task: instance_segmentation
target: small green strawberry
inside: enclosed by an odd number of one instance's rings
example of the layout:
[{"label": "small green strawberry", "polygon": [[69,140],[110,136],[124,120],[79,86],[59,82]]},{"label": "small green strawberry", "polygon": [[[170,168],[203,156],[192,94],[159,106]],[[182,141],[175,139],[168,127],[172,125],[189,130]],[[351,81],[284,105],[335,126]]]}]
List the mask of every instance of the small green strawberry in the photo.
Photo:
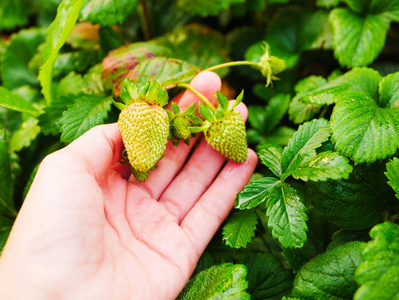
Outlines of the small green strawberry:
[{"label": "small green strawberry", "polygon": [[134,176],[140,181],[145,181],[148,176],[148,172],[163,156],[169,134],[169,118],[167,113],[162,107],[168,103],[168,95],[166,89],[156,81],[147,82],[137,87],[137,86],[127,79],[122,90],[121,97],[126,105],[119,103],[115,104],[122,109],[118,121],[118,126],[121,133],[127,154],[127,157]]},{"label": "small green strawberry", "polygon": [[192,120],[195,116],[196,110],[195,103],[189,106],[185,111],[181,112],[179,107],[176,103],[172,102],[172,111],[167,110],[169,116],[170,122],[171,133],[169,139],[171,139],[174,145],[177,146],[179,141],[183,141],[189,145],[189,138],[195,135],[191,132],[190,127],[196,124]]},{"label": "small green strawberry", "polygon": [[247,146],[245,122],[240,113],[233,109],[242,101],[243,93],[238,96],[233,105],[229,107],[229,103],[226,97],[223,96],[219,90],[217,93],[217,97],[219,101],[219,105],[215,112],[212,111],[201,103],[199,105],[200,114],[205,120],[200,127],[192,127],[191,132],[204,132],[205,139],[213,148],[226,157],[236,162],[241,163],[245,161],[247,157]]},{"label": "small green strawberry", "polygon": [[264,46],[263,45],[264,53],[260,60],[260,70],[262,74],[266,79],[266,87],[273,82],[271,81],[280,79],[274,75],[278,74],[283,71],[286,67],[285,61],[281,59],[276,57],[269,54],[269,46],[266,42]]}]

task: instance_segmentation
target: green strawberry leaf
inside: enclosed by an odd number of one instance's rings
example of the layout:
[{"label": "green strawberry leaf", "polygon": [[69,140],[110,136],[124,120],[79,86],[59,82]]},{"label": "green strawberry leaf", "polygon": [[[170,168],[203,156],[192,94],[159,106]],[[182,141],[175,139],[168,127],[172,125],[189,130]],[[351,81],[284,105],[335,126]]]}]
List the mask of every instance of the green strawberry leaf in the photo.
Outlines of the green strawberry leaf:
[{"label": "green strawberry leaf", "polygon": [[114,25],[118,24],[123,22],[128,15],[134,10],[137,5],[139,1],[137,0],[121,0],[117,1],[111,0],[89,0],[85,2],[85,3],[81,11],[81,16],[83,21],[89,21],[93,24],[100,24],[101,26]]},{"label": "green strawberry leaf", "polygon": [[0,216],[0,254],[1,254],[6,242],[10,232],[13,224],[13,220],[1,215]]},{"label": "green strawberry leaf", "polygon": [[68,107],[74,104],[75,97],[74,94],[69,94],[69,96],[64,96],[58,97],[53,100],[50,105],[44,108],[44,113],[39,116],[39,125],[41,128],[43,133],[47,135],[48,134],[56,135],[60,132],[61,126],[60,118],[62,117],[63,112],[67,110]]},{"label": "green strawberry leaf", "polygon": [[184,82],[188,82],[200,71],[199,67],[190,64],[186,62],[175,59],[161,58],[155,58],[151,59],[147,59],[139,64],[127,75],[131,80],[137,84],[141,84],[147,81],[151,81],[155,80],[168,89],[175,87],[179,83]]},{"label": "green strawberry leaf", "polygon": [[7,147],[6,134],[4,129],[0,126],[0,213],[9,213],[15,216],[18,215],[14,207],[13,197],[14,193],[14,187],[11,168],[9,155]]},{"label": "green strawberry leaf", "polygon": [[383,173],[385,169],[385,163],[375,163],[371,165],[363,164],[355,166],[348,180],[337,180],[325,182],[308,182],[308,195],[315,207],[320,210],[326,220],[345,229],[354,230],[368,228],[382,221],[382,212],[387,209],[386,205],[392,198],[395,199],[392,191],[386,182],[386,178]]},{"label": "green strawberry leaf", "polygon": [[236,265],[229,263],[225,264],[212,266],[212,267],[199,273],[192,279],[189,282],[177,298],[177,300],[183,300],[196,299],[200,300],[211,299],[250,299],[250,296],[244,292],[247,288],[248,284],[244,277],[248,274],[244,265]]},{"label": "green strawberry leaf", "polygon": [[335,105],[331,118],[332,139],[335,144],[336,149],[344,155],[353,159],[357,163],[364,163],[362,162],[372,163],[378,159],[382,159],[395,153],[399,147],[399,108],[380,107],[374,99],[370,98],[367,94],[357,93],[348,94]]},{"label": "green strawberry leaf", "polygon": [[38,115],[41,112],[33,106],[30,102],[5,88],[0,86],[0,106],[6,107],[6,108],[17,111],[27,113],[34,116]]},{"label": "green strawberry leaf", "polygon": [[281,174],[281,159],[283,151],[282,147],[275,144],[266,143],[262,143],[264,144],[260,144],[257,148],[258,151],[257,151],[259,158],[263,164],[269,168],[276,176],[280,178]]},{"label": "green strawberry leaf", "polygon": [[379,83],[379,97],[377,101],[378,105],[382,107],[388,107],[395,108],[399,107],[399,72],[395,72],[397,73],[387,75],[386,77],[382,78],[382,79]]},{"label": "green strawberry leaf", "polygon": [[266,177],[251,182],[246,186],[243,189],[237,196],[236,200],[235,207],[242,210],[244,209],[248,209],[256,207],[267,200],[274,187],[280,183],[280,180],[270,177]]},{"label": "green strawberry leaf", "polygon": [[4,87],[12,90],[21,86],[28,84],[32,86],[39,86],[39,82],[37,80],[37,73],[31,70],[28,65],[31,60],[37,52],[37,47],[45,41],[45,30],[42,28],[34,28],[32,29],[27,29],[19,31],[18,34],[12,35],[10,43],[1,59],[1,70],[3,83]]},{"label": "green strawberry leaf", "polygon": [[265,142],[267,142],[277,144],[283,146],[287,145],[292,138],[294,134],[296,131],[292,128],[285,126],[281,126],[271,133],[265,138]]},{"label": "green strawberry leaf", "polygon": [[[330,12],[330,18],[333,28],[333,37],[335,46],[334,53],[341,65],[351,67],[365,66],[372,62],[377,57],[385,43],[386,33],[389,27],[389,20],[380,16],[371,14],[367,14],[363,16],[346,8],[336,8]],[[367,3],[363,1],[356,1],[360,3]]]},{"label": "green strawberry leaf", "polygon": [[361,242],[352,242],[332,249],[315,258],[303,266],[296,276],[294,283],[293,296],[302,299],[352,299],[357,287],[354,277],[355,269],[362,263],[362,257],[361,253],[364,248],[365,244]]},{"label": "green strawberry leaf", "polygon": [[388,180],[388,184],[392,187],[396,194],[396,196],[399,200],[399,159],[397,158],[393,158],[386,166],[387,172],[385,172],[385,174],[389,181]]},{"label": "green strawberry leaf", "polygon": [[247,268],[248,275],[247,273],[248,288],[247,292],[251,295],[251,300],[281,299],[281,297],[290,295],[293,284],[293,276],[292,272],[284,267],[280,261],[276,259],[273,255],[264,253],[262,254],[259,253],[247,256],[243,263]]},{"label": "green strawberry leaf", "polygon": [[40,133],[41,129],[37,124],[38,124],[38,119],[31,117],[26,120],[26,121],[22,123],[19,129],[15,132],[13,134],[10,141],[9,148],[10,153],[17,152],[15,151],[20,151],[22,148],[30,146],[30,145],[34,139],[35,140],[38,134]]},{"label": "green strawberry leaf", "polygon": [[244,0],[216,0],[212,1],[202,0],[177,0],[177,8],[183,12],[192,15],[198,15],[202,17],[208,16],[217,15],[220,11],[225,10],[233,3],[237,3],[244,2]]},{"label": "green strawberry leaf", "polygon": [[237,248],[246,247],[248,242],[249,244],[255,235],[256,226],[258,222],[256,213],[252,210],[246,210],[244,211],[236,211],[232,216],[227,219],[226,223],[223,227],[223,239],[227,245],[233,248]]},{"label": "green strawberry leaf", "polygon": [[59,54],[54,64],[53,76],[56,77],[62,76],[74,71],[81,73],[85,72],[88,69],[92,66],[100,62],[102,53],[97,50],[89,50],[77,51]]},{"label": "green strawberry leaf", "polygon": [[70,143],[87,131],[97,125],[102,124],[105,118],[106,118],[111,107],[112,99],[101,95],[80,94],[73,97],[75,103],[68,108],[63,114],[59,121],[61,125],[60,131],[62,132],[61,141],[66,143]]},{"label": "green strawberry leaf", "polygon": [[307,227],[306,222],[308,218],[305,212],[306,208],[296,190],[286,183],[279,182],[279,183],[275,185],[270,193],[266,204],[267,208],[267,212],[266,213],[269,218],[268,222],[268,226],[272,231],[272,236],[280,241],[282,248],[301,248],[306,240],[307,239],[306,235]]},{"label": "green strawberry leaf", "polygon": [[[183,114],[188,116],[189,115],[195,114],[197,109],[196,108],[196,103],[193,103],[187,107],[183,113]],[[173,106],[173,103],[172,104]]]},{"label": "green strawberry leaf", "polygon": [[312,180],[313,181],[325,181],[328,179],[338,180],[339,179],[347,179],[352,170],[352,166],[349,163],[348,159],[339,155],[339,153],[327,151],[311,157],[304,159],[296,168],[291,171],[291,175],[296,179],[300,179],[304,181]]},{"label": "green strawberry leaf", "polygon": [[399,292],[399,263],[398,259],[399,255],[399,226],[392,223],[385,222],[377,225],[370,231],[370,235],[373,240],[369,242],[363,251],[363,262],[357,268],[355,274],[355,280],[360,286],[354,296],[354,300],[366,299],[364,300],[373,299],[397,299]]},{"label": "green strawberry leaf", "polygon": [[28,22],[28,16],[30,11],[25,0],[2,0],[0,3],[0,31],[13,29],[18,26],[25,26]]},{"label": "green strawberry leaf", "polygon": [[56,17],[49,27],[46,32],[47,39],[43,50],[44,64],[40,69],[38,78],[42,87],[42,92],[47,103],[51,102],[53,97],[52,94],[52,81],[54,65],[59,51],[65,42],[75,25],[81,8],[85,1],[83,0],[63,0],[58,7]]},{"label": "green strawberry leaf", "polygon": [[[223,34],[209,27],[198,24],[190,24],[183,27],[178,27],[164,35],[151,41],[154,43],[163,46],[171,50],[169,57],[178,59],[200,67],[205,69],[231,60],[226,53],[230,52],[226,48],[227,42]],[[216,71],[222,78],[230,71],[227,67]]]},{"label": "green strawberry leaf", "polygon": [[326,120],[322,119],[319,120],[315,119],[300,126],[290,142],[283,152],[281,160],[281,167],[283,173],[290,174],[290,171],[298,167],[300,164],[306,157],[315,155],[315,149],[321,146],[323,142],[327,140],[330,135],[329,131],[329,127]]}]

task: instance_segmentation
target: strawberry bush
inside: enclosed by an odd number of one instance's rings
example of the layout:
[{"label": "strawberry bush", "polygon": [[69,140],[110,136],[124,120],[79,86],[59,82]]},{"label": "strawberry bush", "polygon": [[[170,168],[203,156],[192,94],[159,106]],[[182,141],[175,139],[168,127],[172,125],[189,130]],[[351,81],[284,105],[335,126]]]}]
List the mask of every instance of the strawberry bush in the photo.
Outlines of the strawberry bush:
[{"label": "strawberry bush", "polygon": [[[157,136],[163,136],[156,148],[149,148],[154,155],[150,162],[131,162],[135,149],[125,144],[127,151],[121,161],[129,164],[135,177],[145,182],[156,162],[162,158],[164,146],[169,138],[177,146],[193,135],[203,133],[209,144],[228,158],[240,162],[246,159],[246,144],[257,151],[260,162],[248,185],[237,195],[235,207],[203,254],[192,277],[177,299],[398,299],[399,287],[399,0],[157,0],[62,0],[2,0],[0,6],[0,248],[3,247],[39,164],[47,154],[63,147],[96,125],[119,121],[122,137],[135,129],[124,117],[126,110],[134,111],[132,104],[146,106],[156,104],[160,120]],[[219,106],[213,107],[204,98],[198,107],[191,106],[182,112],[176,104],[168,112],[162,108],[177,93],[190,87],[187,83],[202,70],[216,71],[223,81],[222,91],[217,94]],[[249,107],[247,129],[233,108],[242,101]],[[230,107],[227,99],[237,99]]]}]

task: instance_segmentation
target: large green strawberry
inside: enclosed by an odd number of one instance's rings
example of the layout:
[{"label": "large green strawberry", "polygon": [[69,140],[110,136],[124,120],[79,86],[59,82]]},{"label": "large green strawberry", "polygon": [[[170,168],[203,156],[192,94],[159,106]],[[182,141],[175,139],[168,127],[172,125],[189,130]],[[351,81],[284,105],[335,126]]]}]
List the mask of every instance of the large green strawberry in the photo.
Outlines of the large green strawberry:
[{"label": "large green strawberry", "polygon": [[169,134],[169,118],[167,113],[162,107],[168,103],[168,95],[165,88],[155,81],[147,82],[137,87],[137,86],[127,79],[121,94],[121,98],[126,103],[126,107],[119,103],[117,106],[123,109],[119,116],[118,124],[127,154],[127,158],[135,176],[138,180],[143,181],[147,178],[140,173],[146,173],[148,177],[148,171],[153,168],[157,161],[162,158],[166,145]]},{"label": "large green strawberry", "polygon": [[198,132],[203,131],[206,141],[216,150],[227,158],[239,163],[244,162],[247,157],[247,146],[245,122],[240,113],[233,109],[242,101],[243,93],[239,95],[233,105],[229,106],[228,100],[218,90],[217,97],[219,101],[219,105],[215,112],[210,110],[200,102],[199,107],[201,116],[203,116],[205,120],[200,127],[191,127],[192,132]]}]

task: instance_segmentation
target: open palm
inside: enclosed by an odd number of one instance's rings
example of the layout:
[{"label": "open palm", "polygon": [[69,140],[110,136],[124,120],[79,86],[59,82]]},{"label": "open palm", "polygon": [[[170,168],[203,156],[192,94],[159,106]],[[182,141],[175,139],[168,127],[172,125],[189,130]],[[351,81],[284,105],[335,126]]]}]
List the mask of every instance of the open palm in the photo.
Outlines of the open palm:
[{"label": "open palm", "polygon": [[[246,163],[238,164],[230,161],[224,166],[224,157],[211,148],[205,141],[201,141],[193,151],[194,137],[190,146],[181,144],[176,148],[169,143],[164,157],[145,183],[140,183],[131,178],[129,168],[119,164],[123,144],[116,124],[97,126],[65,148],[45,158],[20,212],[0,260],[0,299],[174,299],[185,285],[204,249],[232,207],[236,193],[246,184],[256,164],[256,155],[250,150]],[[210,99],[220,87],[220,79],[213,73],[205,72],[198,75],[191,84]],[[188,91],[174,99],[183,109],[199,99]],[[246,111],[243,105],[238,108],[246,118]]]}]

